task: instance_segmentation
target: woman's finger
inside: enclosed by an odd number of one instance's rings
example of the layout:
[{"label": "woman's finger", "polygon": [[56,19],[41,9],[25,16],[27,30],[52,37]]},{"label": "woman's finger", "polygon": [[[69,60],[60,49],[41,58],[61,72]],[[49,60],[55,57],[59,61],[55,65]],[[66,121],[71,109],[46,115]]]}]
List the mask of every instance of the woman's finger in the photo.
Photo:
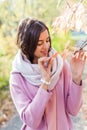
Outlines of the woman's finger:
[{"label": "woman's finger", "polygon": [[83,60],[86,61],[87,56],[85,54]]},{"label": "woman's finger", "polygon": [[81,59],[83,58],[84,54],[84,52],[83,51],[79,51],[79,53],[78,58]]}]

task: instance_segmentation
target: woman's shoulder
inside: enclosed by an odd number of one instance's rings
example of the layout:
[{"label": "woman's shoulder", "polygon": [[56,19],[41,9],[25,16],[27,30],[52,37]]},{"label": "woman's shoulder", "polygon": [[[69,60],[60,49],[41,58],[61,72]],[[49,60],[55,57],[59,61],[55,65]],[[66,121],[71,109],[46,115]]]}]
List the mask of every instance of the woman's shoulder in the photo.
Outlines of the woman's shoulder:
[{"label": "woman's shoulder", "polygon": [[[34,95],[34,92],[36,95],[37,90],[35,86],[34,86],[28,82],[27,83],[27,79],[26,81],[25,79],[22,75],[22,74],[17,72],[13,72],[12,74],[11,72],[10,78],[9,85],[11,93],[15,93],[13,92],[17,93],[21,92],[22,94],[22,92],[26,94],[28,95],[26,96],[30,96]],[[34,91],[33,92],[33,90],[34,90]]]},{"label": "woman's shoulder", "polygon": [[30,85],[30,89],[32,85],[32,87],[36,87],[35,86],[25,79],[23,75],[21,73],[17,72],[13,72],[10,74],[10,78],[9,83],[12,87],[13,86],[21,88],[22,85],[22,88],[27,88],[28,85],[28,89]]},{"label": "woman's shoulder", "polygon": [[15,84],[13,85],[22,84],[24,81],[24,79],[22,75],[20,74],[22,73],[16,72],[12,72],[10,75],[10,84]]}]

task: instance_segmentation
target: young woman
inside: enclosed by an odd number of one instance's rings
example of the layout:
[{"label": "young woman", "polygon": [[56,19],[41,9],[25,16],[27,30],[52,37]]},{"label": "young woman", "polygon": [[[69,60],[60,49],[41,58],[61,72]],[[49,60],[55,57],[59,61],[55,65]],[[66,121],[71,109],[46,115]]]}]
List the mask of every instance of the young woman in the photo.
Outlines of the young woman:
[{"label": "young woman", "polygon": [[12,71],[10,77],[10,90],[13,101],[20,116],[23,122],[23,125],[22,130],[73,130],[72,123],[70,118],[70,114],[75,116],[79,111],[82,104],[82,73],[83,71],[86,58],[83,52],[80,52],[71,58],[71,68],[69,64],[66,60],[64,60],[58,53],[55,58],[51,58],[53,54],[55,54],[56,51],[51,47],[51,40],[49,31],[46,25],[42,22],[41,21],[27,18],[26,18],[20,22],[18,27],[17,40],[17,44],[19,48],[18,52],[13,61],[12,67]]}]

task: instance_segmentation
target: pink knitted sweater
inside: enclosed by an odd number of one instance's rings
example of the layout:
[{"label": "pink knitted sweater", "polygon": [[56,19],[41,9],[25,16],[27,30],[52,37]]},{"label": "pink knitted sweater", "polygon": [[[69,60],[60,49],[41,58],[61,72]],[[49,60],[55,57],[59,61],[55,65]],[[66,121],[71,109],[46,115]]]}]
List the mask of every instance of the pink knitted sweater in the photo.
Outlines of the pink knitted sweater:
[{"label": "pink knitted sweater", "polygon": [[[82,86],[79,86],[72,82],[72,78],[70,68],[66,61],[65,63],[64,61],[64,67],[60,75],[60,77],[54,89],[48,92],[42,88],[38,86],[35,86],[31,84],[19,73],[11,73],[10,80],[10,90],[12,98],[19,114],[23,122],[22,130],[48,130],[48,127],[51,126],[50,118],[51,120],[51,118],[55,120],[56,120],[56,130],[73,130],[72,123],[70,118],[70,114],[71,115],[75,116],[79,111],[82,104]],[[53,108],[53,106],[50,106],[50,102],[55,98],[54,94],[55,96],[56,94],[56,108]],[[54,119],[55,115],[54,117],[50,117],[51,109],[55,109],[56,119]]]}]

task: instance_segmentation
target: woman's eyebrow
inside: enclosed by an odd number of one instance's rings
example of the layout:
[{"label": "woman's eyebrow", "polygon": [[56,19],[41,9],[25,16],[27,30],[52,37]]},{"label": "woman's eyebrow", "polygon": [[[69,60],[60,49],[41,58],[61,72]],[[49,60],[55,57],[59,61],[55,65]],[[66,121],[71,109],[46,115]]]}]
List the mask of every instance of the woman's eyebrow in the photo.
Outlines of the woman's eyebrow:
[{"label": "woman's eyebrow", "polygon": [[44,40],[39,40],[39,42],[42,41]]}]

